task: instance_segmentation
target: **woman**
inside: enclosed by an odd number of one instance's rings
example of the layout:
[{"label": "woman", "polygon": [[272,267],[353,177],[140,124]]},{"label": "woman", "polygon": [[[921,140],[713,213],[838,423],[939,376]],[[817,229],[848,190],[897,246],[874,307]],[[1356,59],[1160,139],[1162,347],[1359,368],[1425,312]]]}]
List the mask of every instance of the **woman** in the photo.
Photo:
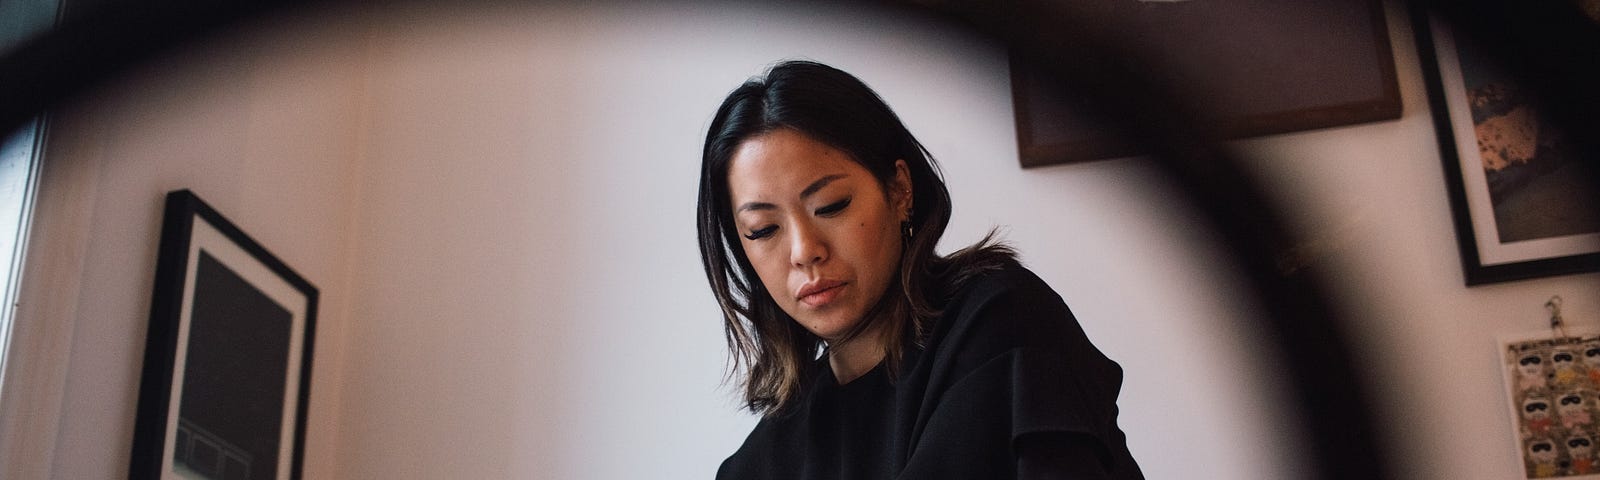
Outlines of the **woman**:
[{"label": "woman", "polygon": [[951,213],[949,194],[929,154],[870,88],[846,72],[813,62],[785,61],[730,93],[714,116],[704,148],[698,208],[699,241],[703,264],[723,313],[735,376],[741,379],[746,407],[764,416],[741,448],[722,464],[718,479],[1143,478],[1115,421],[1121,369],[1092,346],[1060,297],[1036,276],[1018,264],[1009,248],[984,241],[944,257],[933,252]]}]

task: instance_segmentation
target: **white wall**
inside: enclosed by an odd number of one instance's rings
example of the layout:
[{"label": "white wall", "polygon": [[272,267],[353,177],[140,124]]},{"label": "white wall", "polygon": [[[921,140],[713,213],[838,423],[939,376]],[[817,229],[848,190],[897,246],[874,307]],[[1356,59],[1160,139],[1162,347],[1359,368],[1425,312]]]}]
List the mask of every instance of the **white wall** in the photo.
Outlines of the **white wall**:
[{"label": "white wall", "polygon": [[[1018,170],[1004,51],[969,35],[873,13],[820,8],[797,12],[726,6],[716,10],[677,7],[493,7],[462,13],[411,7],[346,22],[297,19],[156,66],[63,117],[58,160],[100,164],[54,477],[114,479],[125,472],[163,191],[191,187],[323,289],[306,478],[708,478],[754,423],[721,382],[725,358],[717,313],[695,256],[693,210],[700,140],[721,96],[775,59],[805,57],[840,66],[875,87],[944,164],[957,208],[945,248],[969,243],[996,224],[1071,305],[1093,340],[1127,370],[1121,405],[1131,448],[1150,478],[1300,478],[1274,370],[1255,355],[1256,337],[1239,323],[1251,313],[1204,230],[1143,162],[1128,159]],[[1596,274],[1465,289],[1461,283],[1436,146],[1408,30],[1399,15],[1391,20],[1406,110],[1402,120],[1239,142],[1271,180],[1325,267],[1351,287],[1342,293],[1358,314],[1363,365],[1382,383],[1380,404],[1397,439],[1405,478],[1509,478],[1517,472],[1492,341],[1497,334],[1539,329],[1544,298],[1562,293],[1573,322],[1596,318]]]},{"label": "white wall", "polygon": [[[115,86],[56,114],[45,161],[68,163],[93,171],[85,265],[78,278],[78,295],[58,437],[53,453],[52,479],[127,478],[164,196],[170,190],[190,188],[321,290],[306,456],[308,478],[332,478],[338,437],[337,416],[344,325],[350,303],[348,250],[354,212],[346,190],[353,181],[352,160],[358,156],[360,103],[350,94],[360,88],[359,44],[345,32],[305,22],[303,36],[264,40],[258,32],[154,63]],[[35,246],[75,239],[35,239]]]},{"label": "white wall", "polygon": [[1548,314],[1543,305],[1554,294],[1565,298],[1564,316],[1571,325],[1594,326],[1600,323],[1600,274],[1583,274],[1465,288],[1438,149],[1410,25],[1403,12],[1390,5],[1390,23],[1405,112],[1399,121],[1264,138],[1238,144],[1273,181],[1277,196],[1298,208],[1295,220],[1310,250],[1323,256],[1315,266],[1330,272],[1357,324],[1352,329],[1357,339],[1357,357],[1373,377],[1382,422],[1393,440],[1398,478],[1468,479],[1520,478],[1522,470],[1501,375],[1498,338],[1507,335],[1548,332]]},{"label": "white wall", "polygon": [[730,390],[719,388],[724,356],[716,311],[694,253],[693,210],[700,145],[710,114],[725,93],[778,58],[814,58],[854,72],[878,89],[947,165],[958,208],[948,248],[974,241],[991,225],[1005,225],[1031,265],[1061,288],[1099,344],[1128,369],[1124,423],[1152,479],[1199,474],[1211,478],[1281,478],[1290,466],[1257,458],[1258,451],[1280,451],[1281,430],[1244,412],[1272,410],[1271,395],[1251,386],[1248,342],[1229,334],[1243,311],[1226,289],[1196,290],[1190,284],[1214,284],[1220,267],[1204,261],[1192,221],[1158,201],[1163,195],[1138,163],[1111,162],[1032,172],[1017,169],[1007,71],[1001,48],[959,33],[869,13],[817,10],[798,13],[755,9],[694,10],[675,5],[600,12],[577,9],[503,10],[444,15],[426,10],[400,13],[374,36],[369,75],[371,127],[363,176],[356,300],[341,417],[342,477],[631,478],[707,478],[755,421],[735,411]]}]

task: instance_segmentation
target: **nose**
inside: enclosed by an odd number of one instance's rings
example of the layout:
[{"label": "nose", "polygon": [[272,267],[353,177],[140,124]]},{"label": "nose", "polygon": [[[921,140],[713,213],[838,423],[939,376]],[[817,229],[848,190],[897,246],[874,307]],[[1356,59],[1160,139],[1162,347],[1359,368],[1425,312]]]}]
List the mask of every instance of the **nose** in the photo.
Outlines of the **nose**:
[{"label": "nose", "polygon": [[829,253],[825,239],[815,227],[798,221],[790,230],[791,254],[791,260],[794,266],[804,268],[827,260]]}]

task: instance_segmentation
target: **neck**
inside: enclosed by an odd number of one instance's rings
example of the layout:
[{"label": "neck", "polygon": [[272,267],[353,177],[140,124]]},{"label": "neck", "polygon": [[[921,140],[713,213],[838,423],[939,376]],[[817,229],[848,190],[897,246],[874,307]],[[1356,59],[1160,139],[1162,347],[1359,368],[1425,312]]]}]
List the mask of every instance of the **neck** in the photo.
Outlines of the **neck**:
[{"label": "neck", "polygon": [[843,384],[849,383],[870,371],[883,360],[885,353],[881,337],[881,323],[845,342],[830,345],[828,351],[828,363],[838,383]]}]

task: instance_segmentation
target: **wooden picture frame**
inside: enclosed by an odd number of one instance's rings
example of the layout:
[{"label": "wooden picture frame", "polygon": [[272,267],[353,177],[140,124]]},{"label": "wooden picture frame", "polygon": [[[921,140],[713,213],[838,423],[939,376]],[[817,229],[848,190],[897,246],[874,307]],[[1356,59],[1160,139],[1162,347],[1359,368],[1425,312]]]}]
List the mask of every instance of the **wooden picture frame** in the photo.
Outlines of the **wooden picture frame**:
[{"label": "wooden picture frame", "polygon": [[301,476],[318,293],[317,289],[187,189],[167,194],[130,468],[130,479],[180,479],[187,478],[296,480]]},{"label": "wooden picture frame", "polygon": [[1600,270],[1600,206],[1593,201],[1600,196],[1584,178],[1583,162],[1555,125],[1543,121],[1534,107],[1532,92],[1522,91],[1488,58],[1452,35],[1449,27],[1424,11],[1413,12],[1418,47],[1440,149],[1465,280],[1467,286]]},{"label": "wooden picture frame", "polygon": [[[1145,55],[1157,67],[1150,70],[1154,84],[1163,85],[1215,119],[1220,133],[1229,139],[1324,128],[1400,118],[1402,106],[1385,12],[1381,0],[1280,2],[1271,0],[1244,0],[1220,2],[1088,0],[1080,5],[1122,34],[1107,40]],[[1144,154],[1143,146],[1123,138],[1082,113],[1088,101],[1051,87],[1047,79],[1012,55],[1010,64],[1020,164],[1024,168]]]}]

